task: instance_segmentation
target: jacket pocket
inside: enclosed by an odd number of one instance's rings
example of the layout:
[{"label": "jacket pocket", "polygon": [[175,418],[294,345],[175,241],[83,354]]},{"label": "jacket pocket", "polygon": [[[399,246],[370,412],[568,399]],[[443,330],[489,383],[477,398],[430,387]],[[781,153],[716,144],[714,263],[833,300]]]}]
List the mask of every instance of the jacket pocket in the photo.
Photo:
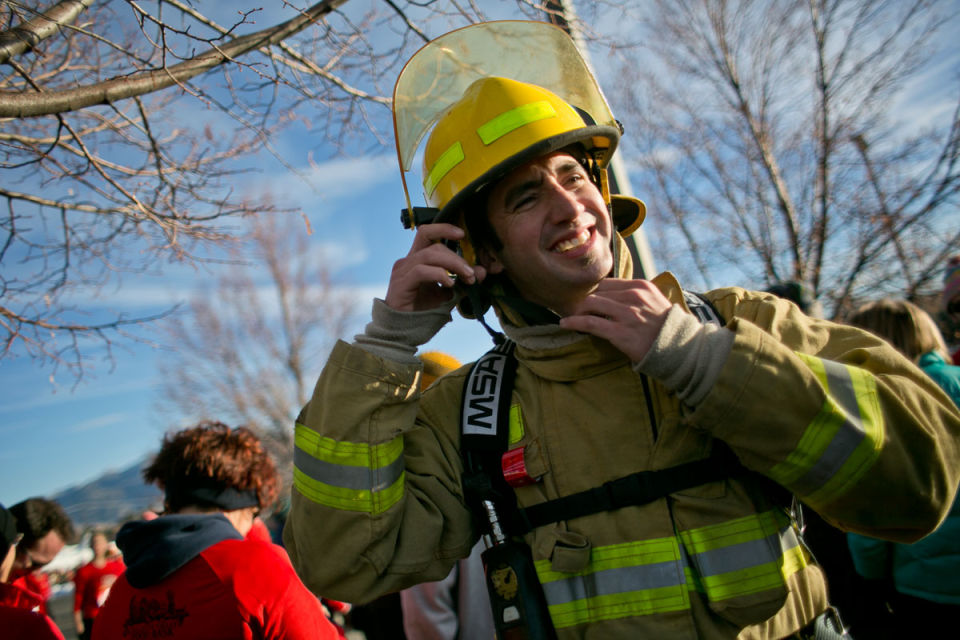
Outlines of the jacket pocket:
[{"label": "jacket pocket", "polygon": [[773,616],[785,603],[789,591],[786,585],[787,578],[808,563],[808,558],[800,543],[794,527],[785,514],[776,509],[700,526],[679,530],[679,537],[689,570],[688,575],[694,589],[704,597],[711,609],[720,616],[740,626],[745,626],[763,621]]}]

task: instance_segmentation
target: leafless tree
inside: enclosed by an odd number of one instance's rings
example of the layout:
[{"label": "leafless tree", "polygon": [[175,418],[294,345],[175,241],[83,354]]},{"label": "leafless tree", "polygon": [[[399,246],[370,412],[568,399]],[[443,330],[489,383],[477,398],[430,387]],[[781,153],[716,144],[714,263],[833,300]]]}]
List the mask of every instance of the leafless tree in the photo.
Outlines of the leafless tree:
[{"label": "leafless tree", "polygon": [[[292,463],[293,437],[291,426],[298,410],[309,398],[317,374],[333,341],[344,336],[355,310],[350,293],[332,278],[327,258],[309,240],[304,221],[288,215],[285,222],[262,220],[251,232],[252,257],[247,262],[247,252],[237,252],[237,266],[226,271],[217,281],[201,288],[192,299],[188,308],[160,322],[173,349],[162,354],[159,367],[162,377],[163,410],[178,409],[187,424],[206,418],[253,427],[265,440],[282,467]],[[282,477],[290,477],[289,468],[282,470]]]},{"label": "leafless tree", "polygon": [[0,196],[7,206],[0,227],[0,324],[4,333],[0,358],[24,353],[82,377],[94,337],[109,348],[119,332],[155,318],[95,313],[81,300],[124,275],[155,269],[165,262],[202,258],[205,246],[230,238],[225,220],[271,209],[249,201],[235,186],[236,174],[247,169],[235,160],[270,143],[270,136],[290,120],[290,112],[273,104],[282,94],[294,96],[287,105],[312,98],[330,103],[357,103],[360,110],[387,103],[384,97],[360,92],[320,67],[309,68],[310,61],[292,43],[297,34],[323,41],[331,50],[346,50],[349,44],[324,21],[345,0],[321,2],[300,11],[293,11],[272,27],[256,29],[257,9],[222,10],[231,22],[224,27],[180,0],[154,2],[66,0],[45,6],[40,2],[0,2],[0,61],[6,65],[0,80]]},{"label": "leafless tree", "polygon": [[[960,88],[955,68],[945,68],[937,37],[957,28],[954,6],[947,2],[884,0],[655,0],[642,33],[643,49],[623,66],[625,97],[621,112],[630,133],[627,156],[640,161],[642,184],[634,186],[648,200],[658,256],[671,264],[695,264],[688,275],[699,275],[705,285],[740,284],[755,287],[786,279],[809,284],[836,316],[849,300],[891,294],[913,298],[938,286],[946,255],[958,249],[958,171]],[[939,85],[952,87],[953,103],[903,115],[903,98],[922,73],[933,72],[939,62]],[[947,49],[948,59],[956,65],[956,49]]]},{"label": "leafless tree", "polygon": [[[205,259],[212,247],[231,238],[232,219],[274,211],[243,193],[240,175],[253,169],[251,155],[268,153],[291,173],[307,163],[273,148],[280,135],[291,127],[309,127],[313,146],[303,152],[314,157],[340,151],[357,154],[391,145],[390,95],[397,72],[409,55],[430,38],[455,27],[491,17],[474,3],[421,1],[365,3],[336,0],[299,4],[291,0],[266,3],[198,3],[186,0],[0,0],[0,201],[6,205],[0,223],[0,359],[26,355],[55,370],[63,367],[79,379],[85,373],[94,344],[110,349],[115,338],[154,318],[93,310],[86,298],[133,275],[160,270],[165,263]],[[536,1],[499,2],[517,17],[535,17],[542,9]]]}]

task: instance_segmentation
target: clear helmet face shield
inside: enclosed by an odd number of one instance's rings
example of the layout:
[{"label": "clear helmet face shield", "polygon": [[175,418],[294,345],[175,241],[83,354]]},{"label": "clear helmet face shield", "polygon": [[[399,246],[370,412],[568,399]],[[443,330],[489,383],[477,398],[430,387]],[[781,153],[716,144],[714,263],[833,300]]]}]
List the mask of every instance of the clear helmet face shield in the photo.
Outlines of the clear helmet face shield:
[{"label": "clear helmet face shield", "polygon": [[408,212],[414,211],[406,175],[412,170],[419,147],[424,138],[452,106],[459,101],[474,82],[482,78],[500,77],[536,85],[554,93],[566,103],[588,114],[597,126],[620,129],[593,75],[570,37],[562,30],[547,23],[526,21],[497,21],[468,26],[441,36],[421,48],[407,63],[399,75],[394,89],[393,108],[396,145]]}]

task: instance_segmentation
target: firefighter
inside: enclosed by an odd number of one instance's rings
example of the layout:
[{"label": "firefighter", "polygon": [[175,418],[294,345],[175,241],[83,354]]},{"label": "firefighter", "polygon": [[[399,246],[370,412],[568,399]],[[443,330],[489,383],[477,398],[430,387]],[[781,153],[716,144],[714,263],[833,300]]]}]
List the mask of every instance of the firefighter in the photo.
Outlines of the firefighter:
[{"label": "firefighter", "polygon": [[[510,488],[530,530],[512,531],[528,548],[558,638],[809,638],[831,621],[824,577],[798,536],[788,508],[793,495],[840,528],[900,542],[915,541],[935,528],[951,504],[958,481],[960,414],[932,382],[887,344],[857,329],[805,316],[790,301],[733,287],[691,296],[669,272],[649,280],[634,278],[623,238],[641,223],[646,209],[640,201],[611,195],[605,172],[621,133],[591,75],[579,76],[552,34],[560,31],[539,23],[508,22],[477,25],[441,37],[417,53],[403,71],[393,98],[401,172],[408,170],[416,145],[425,134],[423,182],[429,208],[406,207],[416,230],[410,251],[394,265],[385,299],[374,301],[371,321],[353,343],[338,342],[296,424],[295,482],[285,541],[298,573],[315,593],[357,603],[447,574],[456,560],[467,556],[483,529],[465,489],[461,423],[469,366],[448,374],[420,393],[418,350],[450,320],[453,308],[477,318],[491,304],[504,334],[515,344],[516,374],[509,393],[509,432],[500,477]],[[722,473],[692,486],[687,480],[723,456]],[[506,51],[512,42],[540,53],[524,56]],[[634,486],[670,476],[661,491]],[[499,62],[482,65],[481,55],[499,56]]]}]

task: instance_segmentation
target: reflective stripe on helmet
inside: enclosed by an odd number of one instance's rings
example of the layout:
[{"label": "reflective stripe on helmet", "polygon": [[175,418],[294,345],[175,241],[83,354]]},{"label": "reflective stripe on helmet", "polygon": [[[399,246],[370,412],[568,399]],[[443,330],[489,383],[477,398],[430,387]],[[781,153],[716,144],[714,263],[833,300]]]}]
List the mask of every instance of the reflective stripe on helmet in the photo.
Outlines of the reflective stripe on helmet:
[{"label": "reflective stripe on helmet", "polygon": [[768,511],[719,524],[679,532],[679,536],[632,542],[591,549],[589,567],[573,574],[554,571],[549,560],[537,560],[536,567],[555,626],[561,628],[605,620],[678,611],[690,608],[690,591],[702,592],[713,603],[769,590],[783,589],[786,579],[808,564],[808,559],[788,518],[781,511]]},{"label": "reflective stripe on helmet", "polygon": [[386,443],[376,445],[338,441],[322,436],[298,423],[295,432],[294,467],[294,486],[298,492],[312,501],[332,508],[376,514],[383,512],[402,498],[404,483],[403,440],[399,436]]},{"label": "reflective stripe on helmet", "polygon": [[447,148],[430,170],[424,183],[424,190],[428,197],[432,196],[438,184],[448,172],[465,159],[463,148],[460,142],[454,142],[451,146]]},{"label": "reflective stripe on helmet", "polygon": [[[556,109],[547,101],[538,101],[522,105],[505,112],[482,124],[476,129],[476,133],[485,146],[493,143],[503,136],[524,126],[557,115]],[[465,159],[463,145],[458,141],[447,148],[428,171],[424,184],[424,190],[428,198],[432,197],[437,186],[446,174]]]},{"label": "reflective stripe on helmet", "polygon": [[553,106],[547,101],[539,101],[519,106],[504,113],[477,128],[477,133],[484,145],[489,145],[508,133],[528,124],[551,117],[555,117],[557,113]]},{"label": "reflective stripe on helmet", "polygon": [[795,492],[814,505],[827,503],[841,495],[866,472],[879,456],[885,429],[874,377],[867,370],[797,353],[817,377],[826,394],[822,407],[808,426],[793,452],[768,472],[771,478]]}]

